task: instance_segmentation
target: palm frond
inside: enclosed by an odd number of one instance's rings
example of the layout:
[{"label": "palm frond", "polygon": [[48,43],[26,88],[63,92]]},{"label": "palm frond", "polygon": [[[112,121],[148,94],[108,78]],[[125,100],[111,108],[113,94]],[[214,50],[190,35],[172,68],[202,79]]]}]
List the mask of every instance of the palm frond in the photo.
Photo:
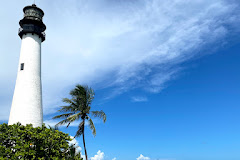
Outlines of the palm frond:
[{"label": "palm frond", "polygon": [[75,136],[74,137],[74,138],[78,137],[82,135],[84,131],[84,126],[85,128],[84,124],[84,120],[79,124],[78,129]]},{"label": "palm frond", "polygon": [[63,98],[62,101],[66,103],[71,104],[73,103],[71,99],[67,98]]},{"label": "palm frond", "polygon": [[94,117],[99,117],[97,118],[103,119],[104,124],[106,121],[106,115],[102,110],[100,111],[93,111],[91,112]]},{"label": "palm frond", "polygon": [[70,105],[68,106],[59,106],[62,108],[57,111],[59,112],[67,112],[71,111],[71,112],[76,110],[75,106]]},{"label": "palm frond", "polygon": [[86,97],[87,95],[86,99],[87,97],[87,105],[90,105],[92,102],[94,98],[95,94],[92,88],[87,87],[87,92]]},{"label": "palm frond", "polygon": [[72,90],[70,91],[70,95],[72,95],[74,97],[82,97],[86,95],[86,87],[78,84],[79,85],[75,85],[77,86]]},{"label": "palm frond", "polygon": [[79,119],[80,118],[81,118],[82,113],[80,112],[81,113],[77,113],[72,115],[67,118],[70,122],[72,122]]},{"label": "palm frond", "polygon": [[96,135],[96,129],[94,124],[91,118],[90,120],[89,118],[88,123],[89,121],[89,126],[92,131],[92,133],[95,137]]},{"label": "palm frond", "polygon": [[76,113],[78,114],[74,114],[69,116],[65,119],[61,121],[57,124],[56,125],[56,126],[63,125],[68,123],[67,128],[71,125],[70,124],[76,120],[77,120],[81,117],[81,113]]},{"label": "palm frond", "polygon": [[70,92],[70,96],[71,94],[73,98],[72,100],[77,103],[84,108],[86,108],[91,104],[93,99],[94,99],[94,93],[93,89],[92,89],[89,87],[88,86],[76,85],[75,89],[74,89]]},{"label": "palm frond", "polygon": [[74,114],[75,113],[67,113],[65,114],[58,115],[54,117],[53,118],[53,119],[64,118],[66,118]]},{"label": "palm frond", "polygon": [[65,119],[59,122],[55,125],[57,127],[61,125],[63,125],[67,123],[72,123],[67,119]]},{"label": "palm frond", "polygon": [[[61,125],[64,125],[64,124],[69,124],[67,125],[67,129],[70,125],[75,120],[75,118],[73,118],[73,116],[71,116],[61,121],[55,125],[57,127]],[[74,117],[75,117],[75,116]]]}]

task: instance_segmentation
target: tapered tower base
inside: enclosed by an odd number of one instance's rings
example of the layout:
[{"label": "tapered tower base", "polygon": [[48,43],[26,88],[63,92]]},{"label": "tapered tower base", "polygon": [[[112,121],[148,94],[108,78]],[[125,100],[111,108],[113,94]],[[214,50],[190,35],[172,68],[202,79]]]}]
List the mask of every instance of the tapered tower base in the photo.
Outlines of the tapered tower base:
[{"label": "tapered tower base", "polygon": [[32,123],[34,127],[41,126],[43,121],[42,116],[42,102],[41,79],[41,39],[37,34],[33,35],[30,33],[28,33],[22,37],[22,41],[21,52],[20,56],[18,72],[15,88],[12,104],[9,120],[9,125],[19,122],[24,125]]}]

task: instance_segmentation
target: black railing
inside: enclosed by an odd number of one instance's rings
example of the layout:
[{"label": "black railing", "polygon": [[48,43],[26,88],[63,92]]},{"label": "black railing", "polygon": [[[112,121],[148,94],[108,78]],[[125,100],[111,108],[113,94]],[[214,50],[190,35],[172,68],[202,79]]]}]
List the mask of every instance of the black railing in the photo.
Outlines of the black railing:
[{"label": "black railing", "polygon": [[23,35],[29,33],[36,34],[40,37],[42,38],[42,42],[45,40],[46,36],[45,32],[42,32],[40,28],[36,26],[32,25],[26,25],[22,28],[19,28],[18,35],[22,38]]}]

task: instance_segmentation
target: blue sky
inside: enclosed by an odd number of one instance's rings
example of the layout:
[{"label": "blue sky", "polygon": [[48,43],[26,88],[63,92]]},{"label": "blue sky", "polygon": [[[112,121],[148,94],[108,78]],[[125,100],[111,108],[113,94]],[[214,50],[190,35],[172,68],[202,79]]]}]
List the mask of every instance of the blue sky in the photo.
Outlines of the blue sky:
[{"label": "blue sky", "polygon": [[[234,0],[195,0],[172,0],[168,1],[148,0],[117,1],[113,0],[71,0],[67,1],[59,0],[40,0],[36,4],[43,9],[45,13],[44,21],[47,26],[47,38],[42,47],[42,72],[44,119],[47,124],[57,123],[51,119],[60,105],[62,105],[61,99],[68,96],[69,91],[78,83],[91,85],[96,93],[93,109],[105,111],[108,117],[106,124],[96,120],[97,136],[94,138],[88,129],[86,140],[89,156],[94,160],[134,160],[240,160],[240,136],[239,118],[240,108],[240,71],[239,56],[240,46],[239,27],[240,21],[239,2]],[[3,22],[0,29],[0,76],[0,122],[7,122],[15,83],[21,42],[17,34],[19,26],[18,21],[23,17],[22,8],[32,3],[28,0],[19,1],[15,0],[0,1],[0,17]],[[69,129],[60,128],[73,136],[76,130],[74,123]],[[82,148],[82,142],[80,137],[77,141]]]}]

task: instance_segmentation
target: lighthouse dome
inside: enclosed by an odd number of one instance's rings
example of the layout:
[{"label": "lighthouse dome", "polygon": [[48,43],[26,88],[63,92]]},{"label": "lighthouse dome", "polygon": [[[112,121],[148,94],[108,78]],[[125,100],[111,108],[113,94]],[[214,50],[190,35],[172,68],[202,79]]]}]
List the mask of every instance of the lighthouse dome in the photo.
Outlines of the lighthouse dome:
[{"label": "lighthouse dome", "polygon": [[44,12],[34,4],[31,6],[27,6],[23,9],[24,15],[24,19],[30,19],[40,21],[42,21],[43,15],[44,17]]}]

